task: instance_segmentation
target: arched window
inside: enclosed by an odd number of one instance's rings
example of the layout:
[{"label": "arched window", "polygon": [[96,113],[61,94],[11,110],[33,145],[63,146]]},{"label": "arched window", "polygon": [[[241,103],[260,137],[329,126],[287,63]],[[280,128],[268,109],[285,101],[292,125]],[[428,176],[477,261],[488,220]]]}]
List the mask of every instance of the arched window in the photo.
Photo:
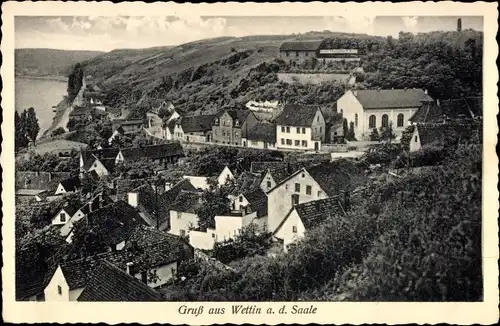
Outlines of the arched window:
[{"label": "arched window", "polygon": [[397,119],[397,127],[403,127],[404,125],[404,115],[402,114],[398,114]]},{"label": "arched window", "polygon": [[369,127],[370,129],[375,128],[376,128],[376,117],[375,115],[371,115],[369,118]]},{"label": "arched window", "polygon": [[358,127],[358,114],[355,114],[355,126]]},{"label": "arched window", "polygon": [[388,115],[386,114],[385,113],[382,117],[382,126],[383,128],[387,128],[389,123],[388,122]]}]

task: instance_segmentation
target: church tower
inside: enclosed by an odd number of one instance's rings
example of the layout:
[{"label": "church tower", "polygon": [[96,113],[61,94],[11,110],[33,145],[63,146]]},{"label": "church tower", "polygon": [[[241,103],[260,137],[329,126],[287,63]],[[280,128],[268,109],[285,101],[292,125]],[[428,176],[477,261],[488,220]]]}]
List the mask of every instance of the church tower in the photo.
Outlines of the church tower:
[{"label": "church tower", "polygon": [[457,31],[460,32],[462,31],[462,22],[461,18],[458,18],[457,23]]}]

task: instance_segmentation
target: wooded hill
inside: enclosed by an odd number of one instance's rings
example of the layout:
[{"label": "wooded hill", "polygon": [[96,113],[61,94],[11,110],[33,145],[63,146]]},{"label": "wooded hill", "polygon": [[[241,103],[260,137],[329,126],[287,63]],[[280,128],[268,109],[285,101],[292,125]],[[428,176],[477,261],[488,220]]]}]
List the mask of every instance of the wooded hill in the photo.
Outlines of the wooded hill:
[{"label": "wooded hill", "polygon": [[[275,58],[283,41],[298,39],[295,35],[283,36],[224,37],[193,42],[174,47],[164,47],[136,50],[115,50],[88,60],[83,63],[85,74],[91,75],[106,92],[106,101],[108,105],[132,108],[147,107],[152,99],[169,99],[183,113],[198,111],[210,112],[225,106],[240,106],[248,100],[261,99],[284,99],[308,103],[331,105],[345,90],[344,86],[336,82],[331,82],[320,85],[292,85],[279,82],[276,73],[289,69],[295,64]],[[417,87],[426,88],[436,98],[458,97],[462,94],[481,94],[482,76],[482,32],[466,30],[461,32],[435,32],[424,34],[401,33],[398,39],[364,35],[321,32],[306,33],[300,36],[301,40],[324,38],[326,43],[334,38],[353,42],[370,50],[361,58],[361,64],[366,73],[359,76],[360,88],[394,88]],[[305,68],[322,70],[324,65],[330,65],[334,68],[353,70],[352,63],[324,63],[311,61]]]}]

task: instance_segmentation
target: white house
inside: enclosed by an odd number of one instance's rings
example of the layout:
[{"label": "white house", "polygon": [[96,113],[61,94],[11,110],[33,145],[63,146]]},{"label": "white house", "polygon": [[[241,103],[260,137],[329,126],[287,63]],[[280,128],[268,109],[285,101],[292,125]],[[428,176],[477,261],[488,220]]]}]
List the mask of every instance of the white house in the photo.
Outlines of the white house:
[{"label": "white house", "polygon": [[57,195],[61,194],[74,192],[78,191],[81,185],[81,183],[79,177],[73,177],[61,181],[57,187],[57,188],[54,194]]},{"label": "white house", "polygon": [[60,264],[56,270],[48,284],[44,290],[45,301],[76,301],[84,289],[85,281],[76,271],[74,264]]},{"label": "white house", "polygon": [[278,149],[283,149],[305,151],[313,150],[318,152],[321,148],[321,143],[325,141],[326,123],[322,112],[319,107],[305,105],[291,104],[286,104],[281,113],[276,119],[276,140]]},{"label": "white house", "polygon": [[202,203],[201,193],[195,192],[181,191],[174,202],[170,205],[170,228],[169,233],[175,235],[184,237],[189,234],[189,230],[198,228],[198,215],[196,214],[196,210]]},{"label": "white house", "polygon": [[218,185],[223,186],[221,185],[225,185],[229,180],[233,180],[234,179],[234,175],[231,171],[228,166],[225,166],[224,168],[219,175],[217,179]]},{"label": "white house", "polygon": [[345,211],[342,205],[342,202],[339,196],[336,196],[328,198],[311,201],[299,204],[293,207],[277,228],[273,235],[276,238],[283,242],[283,248],[286,253],[290,247],[290,245],[303,238],[306,232],[319,224],[327,218],[341,216],[345,215]]},{"label": "white house", "polygon": [[[203,176],[190,176],[186,175],[182,178],[189,180],[191,183],[196,189],[207,190],[210,188],[209,179],[209,177]],[[223,170],[221,172],[217,177],[217,184],[220,186],[225,185],[229,180],[233,180],[234,179],[234,175],[231,171],[228,166],[225,166]]]},{"label": "white house", "polygon": [[67,204],[57,212],[52,219],[51,224],[54,225],[65,225],[75,214],[78,210],[79,209],[79,205],[65,203]]},{"label": "white house", "polygon": [[194,116],[187,116],[181,117],[175,120],[174,134],[173,136],[175,140],[180,140],[188,142],[200,142],[202,143],[211,141],[211,135],[212,127],[213,123],[217,117],[217,115],[196,115]]},{"label": "white house", "polygon": [[342,113],[344,118],[347,119],[349,124],[353,121],[354,125],[355,136],[359,140],[369,139],[369,136],[374,128],[387,127],[392,121],[393,127],[393,132],[399,137],[409,124],[410,117],[427,101],[434,101],[423,89],[390,89],[388,90],[349,90],[341,97],[337,101],[337,112]]},{"label": "white house", "polygon": [[366,178],[358,172],[349,170],[344,167],[338,168],[343,163],[334,162],[333,163],[317,165],[306,169],[302,168],[291,175],[268,192],[268,232],[275,232],[278,227],[294,206],[315,200],[323,199],[345,193],[366,182]]}]

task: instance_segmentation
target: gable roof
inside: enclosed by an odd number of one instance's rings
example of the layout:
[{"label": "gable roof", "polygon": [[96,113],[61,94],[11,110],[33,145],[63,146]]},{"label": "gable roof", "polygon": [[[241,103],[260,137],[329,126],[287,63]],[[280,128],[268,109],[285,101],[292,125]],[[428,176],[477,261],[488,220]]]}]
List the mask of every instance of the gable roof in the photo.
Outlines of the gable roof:
[{"label": "gable roof", "polygon": [[44,190],[55,189],[61,181],[66,179],[71,176],[72,172],[55,172],[19,171],[15,171],[15,183],[16,189],[31,189]]},{"label": "gable roof", "polygon": [[93,156],[99,159],[99,160],[106,159],[115,159],[119,152],[119,148],[108,147],[110,148],[104,148],[99,150],[89,151],[82,151],[81,153],[84,160],[85,161],[88,159],[94,160],[95,159],[91,157]]},{"label": "gable roof", "polygon": [[97,194],[87,201],[87,203],[79,208],[83,214],[87,214],[91,211],[94,211],[113,203],[113,202],[109,196],[102,192],[98,194]]},{"label": "gable roof", "polygon": [[230,118],[240,121],[242,124],[252,112],[252,111],[245,109],[240,110],[236,109],[230,109],[228,110],[222,111],[219,115],[219,117],[223,115],[226,112],[232,117]]},{"label": "gable roof", "polygon": [[334,196],[346,191],[351,191],[361,185],[366,183],[367,179],[364,173],[350,162],[344,162],[339,160],[328,164],[319,164],[305,169],[314,180],[319,184],[323,191],[325,191],[328,196]]},{"label": "gable roof", "polygon": [[448,119],[456,120],[463,119],[472,119],[477,116],[482,116],[482,97],[470,97],[459,99],[445,100],[438,103],[433,101],[425,102],[414,114],[409,120],[415,123],[433,123],[442,122]]},{"label": "gable roof", "polygon": [[169,142],[169,143],[157,145],[152,145],[141,148],[132,148],[122,149],[121,152],[125,160],[137,160],[142,158],[146,158],[154,160],[159,159],[170,157],[183,155],[183,151],[182,147],[179,142]]},{"label": "gable roof", "polygon": [[[418,133],[420,143],[422,146],[433,145],[440,146],[447,145],[451,145],[455,144],[461,140],[466,140],[470,139],[473,133],[474,126],[470,124],[427,124],[423,125],[419,124],[415,126]],[[478,130],[481,131],[481,128]]]},{"label": "gable roof", "polygon": [[78,211],[82,204],[74,202],[69,203],[67,201],[59,211],[63,210],[71,217]]},{"label": "gable roof", "polygon": [[175,126],[177,122],[178,119],[172,119],[167,122],[166,126],[169,130],[172,135],[174,132]]},{"label": "gable roof", "polygon": [[324,199],[315,200],[299,204],[294,206],[287,215],[280,223],[273,233],[275,236],[291,215],[293,211],[296,211],[301,220],[306,230],[309,230],[317,226],[326,219],[331,216],[345,216],[346,213],[343,207],[339,196],[335,196]]},{"label": "gable roof", "polygon": [[260,217],[267,216],[268,213],[267,196],[262,190],[260,187],[254,189],[249,191],[243,192],[243,195],[247,200],[252,211],[257,212],[257,217]]},{"label": "gable roof", "polygon": [[305,41],[287,41],[282,43],[279,50],[282,51],[314,51],[318,50],[322,42],[322,40],[307,40]]},{"label": "gable roof", "polygon": [[421,106],[423,101],[432,101],[432,98],[421,89],[387,89],[383,90],[360,90],[352,91],[354,95],[365,109],[401,108],[417,108]]},{"label": "gable roof", "polygon": [[179,118],[177,123],[181,125],[182,129],[185,133],[188,132],[206,132],[211,130],[214,121],[217,115],[213,114],[211,115],[203,115],[187,116]]},{"label": "gable roof", "polygon": [[72,192],[77,190],[81,186],[81,182],[79,177],[72,177],[61,181],[60,183],[67,192]]},{"label": "gable roof", "polygon": [[78,301],[160,301],[164,300],[160,294],[145,284],[106,261],[102,261],[93,271],[93,274],[84,290],[78,298]]},{"label": "gable roof", "polygon": [[295,104],[286,104],[280,114],[276,119],[276,124],[279,125],[299,127],[311,127],[315,115],[318,110],[320,110],[319,107],[311,105]]},{"label": "gable roof", "polygon": [[200,192],[195,192],[181,191],[174,202],[170,205],[170,210],[181,212],[195,213],[197,208],[202,205],[201,201],[202,195]]},{"label": "gable roof", "polygon": [[246,131],[246,137],[248,140],[269,142],[272,143],[276,143],[276,125],[268,123],[258,123],[250,129]]}]

